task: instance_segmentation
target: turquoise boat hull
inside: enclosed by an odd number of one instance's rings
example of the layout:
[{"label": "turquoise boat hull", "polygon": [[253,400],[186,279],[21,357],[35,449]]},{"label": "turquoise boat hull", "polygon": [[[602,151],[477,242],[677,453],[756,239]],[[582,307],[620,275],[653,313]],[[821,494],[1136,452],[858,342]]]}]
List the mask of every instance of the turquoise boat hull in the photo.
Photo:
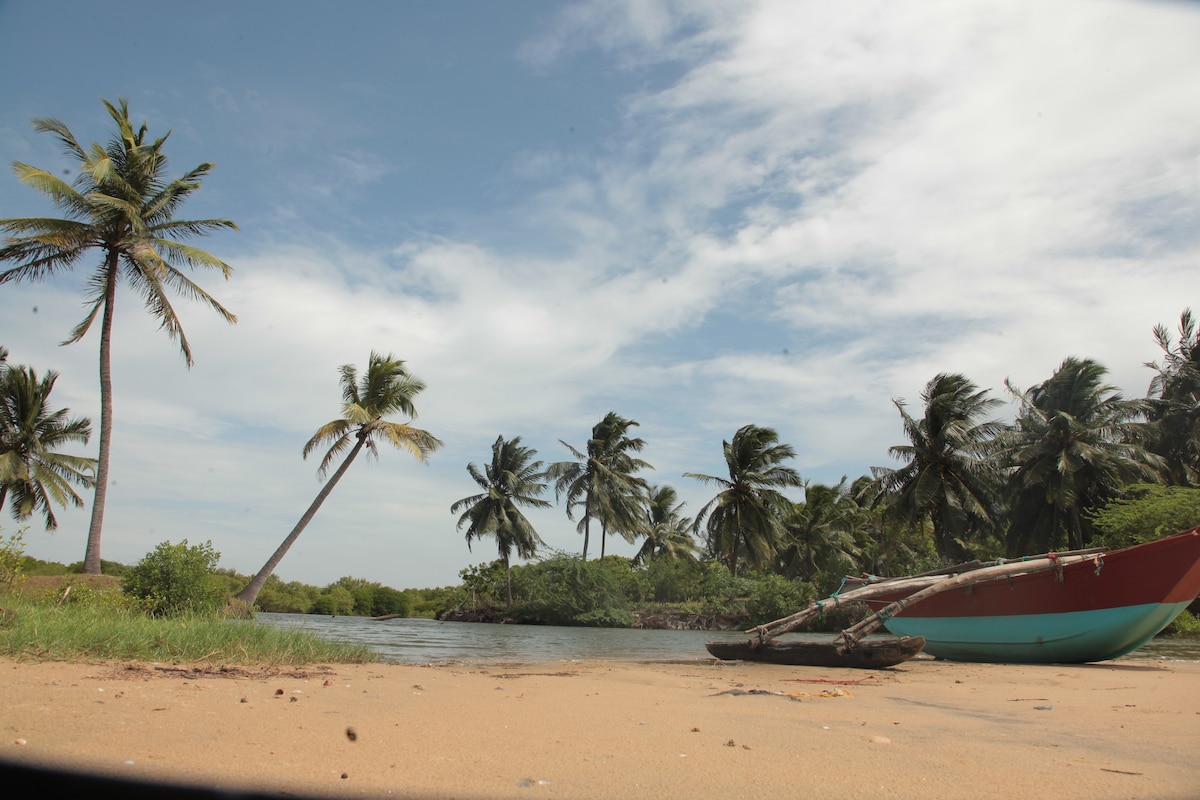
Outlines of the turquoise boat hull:
[{"label": "turquoise boat hull", "polygon": [[964,661],[1018,663],[1075,663],[1108,660],[1130,653],[1151,639],[1189,605],[1185,603],[1157,604],[1055,614],[979,617],[893,617],[885,626],[897,636],[925,636],[927,653],[949,660]]}]

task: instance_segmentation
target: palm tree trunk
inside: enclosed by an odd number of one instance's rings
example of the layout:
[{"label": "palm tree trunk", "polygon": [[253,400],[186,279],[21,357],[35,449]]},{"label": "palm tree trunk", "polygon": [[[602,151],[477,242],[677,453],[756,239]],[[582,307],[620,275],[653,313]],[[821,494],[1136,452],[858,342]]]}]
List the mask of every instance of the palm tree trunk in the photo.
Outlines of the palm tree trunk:
[{"label": "palm tree trunk", "polygon": [[605,547],[607,536],[607,524],[602,521],[601,526],[601,549],[599,559],[602,561],[605,556]]},{"label": "palm tree trunk", "polygon": [[1069,508],[1069,514],[1068,518],[1070,522],[1069,536],[1070,548],[1077,550],[1083,549],[1082,534],[1082,526],[1078,507],[1073,503]]},{"label": "palm tree trunk", "polygon": [[361,435],[346,458],[319,493],[296,525],[266,563],[248,584],[236,595],[236,599],[244,602],[252,607],[265,583],[276,567],[314,516],[353,461],[363,446],[365,440]]},{"label": "palm tree trunk", "polygon": [[101,539],[107,492],[113,418],[111,359],[111,335],[119,264],[117,254],[114,249],[106,256],[106,287],[101,329],[99,366],[101,411],[99,434],[99,447],[93,504],[83,567],[83,574],[101,575]]},{"label": "palm tree trunk", "polygon": [[506,584],[507,608],[510,610],[513,604],[511,580],[511,567],[509,561],[508,553],[504,553],[503,558],[506,574]]}]

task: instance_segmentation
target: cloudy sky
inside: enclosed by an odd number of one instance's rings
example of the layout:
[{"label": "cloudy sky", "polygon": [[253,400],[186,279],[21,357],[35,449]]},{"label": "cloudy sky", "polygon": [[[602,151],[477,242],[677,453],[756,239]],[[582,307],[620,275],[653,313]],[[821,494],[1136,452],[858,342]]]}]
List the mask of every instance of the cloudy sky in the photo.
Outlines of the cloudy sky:
[{"label": "cloudy sky", "polygon": [[[652,481],[675,486],[693,514],[710,494],[682,472],[722,473],[721,443],[747,422],[772,427],[798,452],[795,466],[808,481],[831,483],[891,465],[886,449],[903,441],[894,397],[920,408],[919,391],[938,372],[959,372],[1003,398],[1005,378],[1024,388],[1047,379],[1067,355],[1098,359],[1127,396],[1144,396],[1158,351],[1151,332],[1200,300],[1200,7],[1170,2],[612,2],[284,2],[168,4],[12,1],[0,3],[0,158],[64,171],[71,165],[29,120],[57,116],[85,142],[106,140],[112,130],[99,98],[128,97],[134,119],[169,138],[172,175],[208,160],[219,165],[180,216],[233,218],[241,228],[201,243],[235,268],[232,278],[195,277],[240,318],[232,327],[198,304],[178,305],[197,360],[192,370],[128,290],[119,294],[114,347],[115,431],[103,557],[132,564],[161,540],[212,541],[227,568],[256,572],[319,490],[317,458],[301,459],[301,447],[321,424],[340,415],[339,366],[390,351],[426,381],[417,423],[446,442],[427,466],[396,450],[356,463],[277,571],[285,579],[323,585],[349,574],[400,588],[455,584],[462,567],[496,557],[488,541],[469,552],[448,507],[476,490],[464,467],[487,460],[496,436],[521,436],[547,463],[570,457],[560,439],[582,448],[593,424],[610,409],[639,421]],[[58,346],[83,314],[81,280],[95,260],[70,277],[0,287],[0,340],[14,361],[60,372],[54,404],[98,420],[97,331],[71,347]],[[28,532],[29,554],[63,562],[82,560],[89,510],[62,512],[57,533]],[[51,215],[39,194],[0,174],[0,217]],[[583,542],[561,507],[532,516],[549,546],[577,553]],[[635,552],[618,539],[608,552]]]}]

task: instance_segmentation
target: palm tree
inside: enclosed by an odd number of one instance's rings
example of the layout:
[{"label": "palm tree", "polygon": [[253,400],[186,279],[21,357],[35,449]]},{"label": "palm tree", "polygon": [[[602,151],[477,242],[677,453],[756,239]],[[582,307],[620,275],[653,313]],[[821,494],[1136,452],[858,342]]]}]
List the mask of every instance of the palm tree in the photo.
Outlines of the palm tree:
[{"label": "palm tree", "polygon": [[9,499],[13,518],[22,521],[40,509],[48,531],[58,528],[52,505],[82,507],[83,501],[72,486],[89,487],[95,467],[94,459],[55,452],[59,447],[71,443],[86,444],[91,434],[90,420],[83,418],[68,418],[69,409],[50,411],[49,397],[57,379],[55,371],[49,371],[40,379],[32,368],[4,364],[8,352],[0,346],[0,509]]},{"label": "palm tree", "polygon": [[779,552],[780,570],[785,576],[810,581],[823,570],[851,570],[862,553],[857,545],[855,535],[858,520],[862,512],[847,487],[847,480],[844,476],[837,485],[805,484],[805,501],[793,504],[785,518],[786,542]]},{"label": "palm tree", "polygon": [[632,563],[639,564],[657,558],[694,558],[698,548],[690,532],[692,519],[682,516],[683,502],[679,502],[676,490],[670,486],[650,486],[647,493],[645,538],[641,547],[632,559]]},{"label": "palm tree", "polygon": [[901,469],[872,468],[874,479],[871,490],[876,502],[885,501],[892,513],[914,525],[926,520],[931,523],[935,547],[940,556],[960,561],[968,555],[968,541],[974,533],[990,530],[994,524],[992,513],[999,479],[989,452],[996,436],[1006,429],[1002,422],[979,420],[1002,403],[961,375],[941,373],[928,382],[921,394],[926,409],[920,420],[910,417],[902,400],[892,400],[900,414],[909,444],[889,447],[889,456],[908,461]]},{"label": "palm tree", "polygon": [[366,373],[360,377],[355,366],[349,363],[340,368],[343,399],[343,416],[323,425],[303,447],[304,458],[324,444],[331,444],[319,466],[318,477],[325,477],[336,456],[350,450],[296,525],[256,575],[235,597],[252,606],[267,579],[305,528],[361,451],[365,449],[369,456],[379,457],[377,442],[382,441],[412,453],[423,464],[443,443],[429,433],[405,423],[391,422],[383,418],[398,411],[414,419],[417,415],[412,399],[425,388],[425,384],[407,371],[402,360],[371,352]]},{"label": "palm tree", "polygon": [[1150,449],[1164,459],[1166,480],[1170,485],[1185,486],[1200,484],[1200,335],[1190,308],[1181,313],[1179,328],[1179,340],[1177,344],[1165,326],[1157,325],[1154,329],[1155,339],[1164,352],[1163,364],[1148,361],[1147,366],[1158,371],[1151,382],[1148,393],[1150,407],[1148,416],[1154,428],[1154,436]]},{"label": "palm tree", "polygon": [[720,487],[719,493],[701,509],[692,526],[695,532],[706,526],[709,551],[723,560],[731,573],[735,574],[740,550],[744,551],[752,566],[764,566],[773,558],[785,534],[783,518],[792,503],[779,490],[790,487],[801,488],[804,482],[795,470],[781,463],[796,456],[792,446],[778,443],[778,434],[773,429],[750,424],[740,428],[730,441],[722,442],[729,479],[688,472],[683,475],[706,484]]},{"label": "palm tree", "polygon": [[201,180],[214,166],[205,162],[175,180],[166,177],[167,158],[162,149],[169,134],[149,142],[145,123],[135,132],[124,98],[116,105],[103,101],[118,130],[105,148],[95,143],[84,149],[64,123],[49,117],[32,121],[36,131],[54,135],[68,157],[77,163],[77,177],[72,185],[46,170],[14,161],[13,168],[20,181],[45,195],[66,214],[65,218],[17,218],[0,220],[0,229],[9,235],[0,249],[0,261],[17,262],[17,266],[0,273],[0,283],[41,280],[74,267],[87,250],[100,250],[100,263],[87,279],[87,314],[63,344],[78,342],[101,315],[99,365],[101,405],[99,445],[93,507],[84,562],[84,573],[99,575],[101,534],[108,480],[113,414],[111,362],[111,337],[118,282],[123,281],[141,297],[146,308],[179,345],[187,366],[192,366],[191,349],[169,297],[168,289],[208,305],[231,324],[237,318],[184,274],[178,267],[216,268],[228,279],[232,268],[208,253],[178,240],[237,226],[226,219],[178,220],[173,217],[182,203],[201,186]]},{"label": "palm tree", "polygon": [[1066,545],[1080,549],[1092,533],[1085,513],[1118,496],[1123,487],[1137,481],[1152,481],[1163,461],[1139,444],[1146,436],[1146,425],[1137,421],[1149,408],[1145,400],[1124,400],[1114,387],[1101,383],[1107,370],[1091,359],[1066,358],[1050,379],[1023,392],[1006,383],[1020,407],[1015,427],[1004,436],[1005,456],[1011,468],[1014,503],[1009,526],[1008,549],[1010,555],[1053,549]]},{"label": "palm tree", "polygon": [[591,520],[596,519],[601,525],[601,559],[604,555],[604,545],[607,534],[611,532],[619,533],[630,542],[642,529],[642,505],[647,486],[645,480],[635,475],[639,470],[652,468],[649,463],[632,455],[645,447],[644,439],[627,437],[628,429],[639,425],[636,421],[626,419],[610,411],[594,428],[583,453],[564,441],[559,441],[576,457],[575,461],[557,462],[547,467],[546,476],[555,482],[556,499],[566,495],[568,519],[574,519],[574,510],[581,505],[584,511],[577,528],[584,535],[583,560],[587,558]]},{"label": "palm tree", "polygon": [[502,435],[492,444],[492,461],[481,471],[475,463],[468,464],[467,471],[483,492],[457,501],[451,506],[451,514],[465,509],[457,524],[458,531],[467,525],[466,540],[470,549],[472,540],[488,536],[494,536],[506,571],[507,604],[511,607],[512,598],[510,557],[514,548],[519,558],[528,559],[536,555],[538,546],[544,544],[534,527],[517,507],[548,508],[551,504],[539,497],[546,489],[541,461],[532,461],[537,450],[522,446],[520,436],[506,442]]}]

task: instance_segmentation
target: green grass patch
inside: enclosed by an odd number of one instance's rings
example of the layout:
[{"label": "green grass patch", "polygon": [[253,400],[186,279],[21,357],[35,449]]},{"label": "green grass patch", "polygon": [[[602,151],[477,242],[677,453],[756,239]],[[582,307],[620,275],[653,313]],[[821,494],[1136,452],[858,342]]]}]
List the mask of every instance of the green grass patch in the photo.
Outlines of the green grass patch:
[{"label": "green grass patch", "polygon": [[302,631],[288,631],[257,624],[253,621],[212,616],[185,616],[156,619],[118,602],[48,603],[10,594],[0,600],[0,656],[26,660],[128,660],[265,666],[298,665],[317,663],[364,663],[377,661],[379,656],[367,647],[329,641]]}]

